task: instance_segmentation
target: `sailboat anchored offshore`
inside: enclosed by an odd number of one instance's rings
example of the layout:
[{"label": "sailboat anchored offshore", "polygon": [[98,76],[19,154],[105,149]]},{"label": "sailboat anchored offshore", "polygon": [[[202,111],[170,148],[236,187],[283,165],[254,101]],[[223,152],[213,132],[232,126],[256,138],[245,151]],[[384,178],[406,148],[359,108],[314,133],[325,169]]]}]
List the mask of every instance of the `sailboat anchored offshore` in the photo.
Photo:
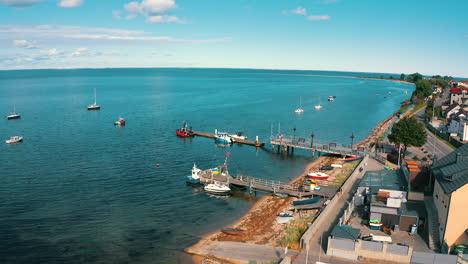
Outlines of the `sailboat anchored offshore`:
[{"label": "sailboat anchored offshore", "polygon": [[90,105],[87,106],[87,109],[90,110],[100,110],[101,107],[98,104],[97,106],[96,97],[96,90],[94,87],[94,103]]}]

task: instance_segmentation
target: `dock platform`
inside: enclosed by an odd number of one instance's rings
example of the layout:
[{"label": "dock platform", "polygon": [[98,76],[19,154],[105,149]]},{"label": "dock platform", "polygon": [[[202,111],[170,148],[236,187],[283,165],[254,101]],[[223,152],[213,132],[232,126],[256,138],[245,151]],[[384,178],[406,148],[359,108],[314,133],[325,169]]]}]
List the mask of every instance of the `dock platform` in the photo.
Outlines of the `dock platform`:
[{"label": "dock platform", "polygon": [[[245,140],[239,139],[235,139],[234,142],[235,143],[243,144],[258,147],[262,147],[266,144],[265,143],[257,141]],[[193,135],[198,136],[209,138],[214,138],[215,136],[215,134],[213,133],[209,133],[191,130],[188,132],[191,132]]]},{"label": "dock platform", "polygon": [[235,177],[230,176],[229,173],[214,174],[210,169],[201,172],[200,177],[200,184],[206,183],[219,182],[228,183],[240,187],[247,187],[250,191],[255,190],[260,190],[273,193],[286,194],[289,196],[297,197],[320,196],[327,198],[332,197],[337,192],[337,188],[322,186],[320,190],[306,190],[300,185],[296,184],[284,183],[280,181],[270,180],[243,175],[238,175]]}]

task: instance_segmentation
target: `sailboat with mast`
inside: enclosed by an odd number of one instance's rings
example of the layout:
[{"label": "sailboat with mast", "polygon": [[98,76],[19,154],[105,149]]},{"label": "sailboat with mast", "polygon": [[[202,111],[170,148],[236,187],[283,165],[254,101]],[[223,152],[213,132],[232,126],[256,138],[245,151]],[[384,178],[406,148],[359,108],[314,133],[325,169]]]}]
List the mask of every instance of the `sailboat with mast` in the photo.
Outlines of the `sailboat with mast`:
[{"label": "sailboat with mast", "polygon": [[90,110],[100,110],[101,107],[98,104],[97,106],[96,97],[96,90],[94,87],[94,103],[90,105],[87,106],[87,109]]},{"label": "sailboat with mast", "polygon": [[227,166],[227,161],[230,155],[229,151],[226,155],[225,161],[223,165],[220,169],[220,175],[225,176],[227,179],[227,183],[213,181],[213,171],[211,174],[211,179],[212,183],[204,185],[204,190],[205,192],[219,195],[225,195],[229,194],[231,190],[229,186],[229,177],[230,177]]},{"label": "sailboat with mast", "polygon": [[294,111],[295,113],[299,113],[299,114],[304,112],[304,110],[302,108],[302,97],[300,97],[300,104],[299,108]]},{"label": "sailboat with mast", "polygon": [[20,119],[21,117],[22,116],[16,113],[16,108],[14,103],[14,111],[7,116],[7,118],[8,120],[13,119]]}]

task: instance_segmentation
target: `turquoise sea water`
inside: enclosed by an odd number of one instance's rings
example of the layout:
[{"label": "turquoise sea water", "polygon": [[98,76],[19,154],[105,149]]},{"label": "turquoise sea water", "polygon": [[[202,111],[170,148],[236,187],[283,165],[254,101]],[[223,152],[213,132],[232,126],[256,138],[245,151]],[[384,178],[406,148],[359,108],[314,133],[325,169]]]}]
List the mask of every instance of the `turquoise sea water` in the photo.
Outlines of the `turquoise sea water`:
[{"label": "turquoise sea water", "polygon": [[[309,159],[309,153],[299,151],[292,157],[271,153],[268,147],[257,150],[250,146],[235,145],[228,147],[215,145],[213,140],[204,138],[182,139],[176,137],[174,131],[186,120],[195,130],[211,132],[217,129],[231,132],[242,131],[251,139],[258,135],[261,141],[268,141],[273,123],[275,135],[281,122],[281,133],[292,135],[296,126],[296,137],[308,137],[314,131],[316,140],[328,140],[349,144],[349,136],[354,133],[356,143],[369,134],[373,127],[400,107],[399,103],[410,96],[413,85],[388,81],[306,76],[310,75],[373,76],[368,73],[218,69],[85,69],[79,70],[44,70],[0,71],[0,114],[6,116],[16,104],[16,109],[23,117],[19,120],[0,119],[0,139],[5,140],[14,135],[24,135],[24,142],[16,145],[0,144],[0,263],[177,263],[184,248],[195,243],[199,237],[239,218],[257,199],[237,190],[231,197],[221,198],[205,194],[201,188],[186,186],[184,177],[189,175],[194,161],[202,169],[222,164],[226,152],[231,152],[230,172],[286,181],[300,173]],[[97,88],[97,101],[103,108],[99,111],[86,111],[86,105],[93,103],[93,88]],[[121,115],[128,121],[123,129],[112,125]],[[300,96],[305,111],[301,116],[293,112],[299,105]],[[333,103],[326,102],[329,95],[338,96]],[[314,111],[314,105],[321,103],[322,110]]]}]

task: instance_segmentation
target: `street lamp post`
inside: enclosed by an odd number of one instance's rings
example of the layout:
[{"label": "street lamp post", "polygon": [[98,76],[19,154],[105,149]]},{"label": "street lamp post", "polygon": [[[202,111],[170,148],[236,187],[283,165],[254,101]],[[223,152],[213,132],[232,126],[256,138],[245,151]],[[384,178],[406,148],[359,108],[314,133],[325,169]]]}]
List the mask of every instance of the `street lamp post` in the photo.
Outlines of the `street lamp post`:
[{"label": "street lamp post", "polygon": [[353,148],[353,142],[355,137],[353,132],[351,136],[350,135],[351,141],[351,151]]},{"label": "street lamp post", "polygon": [[313,139],[314,141],[315,134],[312,132],[311,136],[310,134],[311,138],[311,148],[313,148]]},{"label": "street lamp post", "polygon": [[293,138],[293,143],[294,145],[295,139],[296,127],[294,127],[293,130],[294,133]]}]

